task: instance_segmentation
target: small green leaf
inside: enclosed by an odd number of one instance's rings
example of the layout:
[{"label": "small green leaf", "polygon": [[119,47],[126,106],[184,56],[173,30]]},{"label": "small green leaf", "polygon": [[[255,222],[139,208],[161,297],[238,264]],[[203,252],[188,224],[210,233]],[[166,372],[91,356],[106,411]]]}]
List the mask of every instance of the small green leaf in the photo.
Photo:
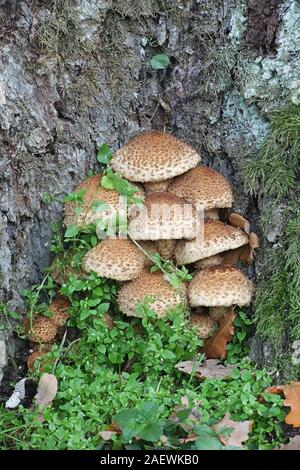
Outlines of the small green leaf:
[{"label": "small green leaf", "polygon": [[112,157],[112,151],[108,145],[107,144],[103,144],[98,150],[97,157],[98,162],[104,164],[108,164],[110,161]]},{"label": "small green leaf", "polygon": [[165,54],[164,54],[160,53],[162,54],[157,54],[152,57],[150,61],[151,68],[154,70],[164,69],[170,64],[170,60],[168,56]]},{"label": "small green leaf", "polygon": [[46,204],[50,204],[53,200],[53,196],[49,193],[45,193],[42,198],[43,202]]},{"label": "small green leaf", "polygon": [[72,224],[68,226],[65,233],[65,238],[73,238],[77,236],[79,232],[79,228],[76,225]]},{"label": "small green leaf", "polygon": [[92,210],[95,212],[102,212],[110,210],[111,207],[110,204],[107,203],[102,201],[95,201],[91,206]]},{"label": "small green leaf", "polygon": [[101,186],[107,189],[111,189],[111,190],[115,189],[115,186],[113,181],[106,175],[104,175],[101,180]]},{"label": "small green leaf", "polygon": [[169,350],[165,350],[163,351],[162,352],[162,356],[164,359],[168,359],[173,360],[171,359],[176,359],[176,355],[171,351]]}]

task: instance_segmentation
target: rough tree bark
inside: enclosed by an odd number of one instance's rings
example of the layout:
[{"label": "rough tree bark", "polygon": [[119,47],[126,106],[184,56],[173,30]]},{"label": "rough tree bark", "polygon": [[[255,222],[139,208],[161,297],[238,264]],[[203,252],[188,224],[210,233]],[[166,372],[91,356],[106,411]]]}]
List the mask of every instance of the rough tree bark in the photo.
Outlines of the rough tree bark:
[{"label": "rough tree bark", "polygon": [[[61,217],[61,205],[57,203],[47,206],[43,201],[44,192],[59,196],[71,191],[93,166],[97,147],[105,141],[115,150],[131,136],[144,129],[164,129],[189,142],[202,152],[204,163],[214,167],[231,179],[236,193],[235,209],[248,215],[255,225],[261,202],[245,195],[239,169],[241,159],[261,142],[268,129],[267,119],[270,112],[289,99],[298,102],[300,88],[299,73],[300,62],[295,53],[299,39],[300,4],[296,1],[262,0],[258,1],[216,0],[0,0],[0,231],[0,299],[14,308],[23,308],[20,290],[40,281],[43,269],[50,261],[48,246],[51,235],[51,223]],[[164,51],[172,61],[166,71],[152,71],[149,65],[151,55]],[[264,236],[272,243],[276,240],[278,223],[274,231],[272,221]],[[4,363],[6,354],[3,350],[0,362]]]}]

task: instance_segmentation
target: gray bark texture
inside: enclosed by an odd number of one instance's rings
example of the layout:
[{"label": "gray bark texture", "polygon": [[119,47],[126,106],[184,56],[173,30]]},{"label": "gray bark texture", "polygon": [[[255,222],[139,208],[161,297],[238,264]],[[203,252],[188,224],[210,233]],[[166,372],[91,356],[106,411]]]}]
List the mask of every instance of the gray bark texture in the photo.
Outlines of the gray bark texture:
[{"label": "gray bark texture", "polygon": [[[0,0],[0,280],[1,286],[0,299],[14,308],[22,309],[21,290],[38,282],[50,260],[49,243],[51,236],[51,223],[61,218],[62,207],[58,202],[48,206],[42,201],[45,192],[59,197],[73,190],[95,164],[95,154],[98,146],[107,142],[115,151],[129,138],[142,130],[155,129],[166,130],[194,145],[203,154],[203,162],[222,172],[232,181],[236,194],[235,210],[244,213],[255,224],[260,205],[245,194],[239,170],[240,159],[259,145],[268,130],[268,114],[287,99],[298,102],[300,94],[299,67],[300,6],[298,1],[260,0],[165,0]],[[166,70],[151,70],[150,57],[161,52],[167,54],[172,62]],[[270,223],[269,241],[275,241],[281,220]]]}]

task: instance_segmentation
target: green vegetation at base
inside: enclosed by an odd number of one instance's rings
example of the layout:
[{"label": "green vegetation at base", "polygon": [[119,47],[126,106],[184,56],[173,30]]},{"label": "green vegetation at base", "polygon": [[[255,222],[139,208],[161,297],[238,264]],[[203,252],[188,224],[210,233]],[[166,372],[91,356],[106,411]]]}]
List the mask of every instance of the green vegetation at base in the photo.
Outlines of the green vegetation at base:
[{"label": "green vegetation at base", "polygon": [[[195,330],[189,326],[188,312],[182,306],[169,312],[168,320],[158,320],[147,302],[139,307],[139,313],[143,318],[126,318],[118,310],[116,302],[117,287],[115,283],[92,273],[83,277],[80,273],[80,260],[84,254],[94,243],[94,235],[92,228],[66,240],[56,232],[51,250],[61,256],[59,267],[69,269],[70,258],[65,256],[65,248],[76,253],[72,271],[59,291],[71,301],[69,325],[79,329],[79,337],[72,342],[53,345],[48,355],[51,360],[43,363],[46,372],[55,374],[59,383],[59,389],[53,405],[44,411],[44,421],[37,419],[41,412],[36,408],[26,409],[21,406],[15,410],[0,409],[0,448],[5,449],[95,449],[146,448],[157,447],[185,449],[200,448],[204,445],[208,448],[221,448],[220,442],[210,427],[221,420],[227,411],[235,421],[253,420],[253,427],[245,448],[254,449],[265,449],[274,448],[284,441],[281,425],[286,412],[280,396],[264,393],[264,403],[259,398],[266,388],[272,384],[272,376],[264,370],[258,370],[250,363],[245,346],[249,322],[244,312],[240,312],[235,321],[235,338],[228,352],[228,362],[235,367],[230,379],[200,379],[195,376],[182,374],[175,366],[178,362],[198,358],[200,364],[204,357],[198,352],[201,344]],[[51,298],[55,289],[59,289],[51,275],[51,267],[43,286],[37,286],[25,293],[30,311],[35,311],[42,289],[45,296]],[[113,433],[108,441],[103,440],[102,432],[115,426],[115,420],[122,421],[125,411],[130,414],[127,425],[123,425],[121,434]],[[194,442],[183,442],[189,431],[200,437]],[[178,423],[169,419],[176,409],[180,419]],[[38,362],[36,369],[31,375],[38,378],[41,374]],[[157,432],[162,430],[167,441],[162,442]],[[113,318],[113,325],[107,319],[107,314]],[[196,415],[198,419],[190,421],[191,417]],[[134,432],[130,425],[135,422]],[[150,417],[147,409],[152,410]]]},{"label": "green vegetation at base", "polygon": [[281,233],[272,246],[264,246],[262,254],[258,258],[256,265],[259,273],[254,307],[257,332],[264,340],[268,341],[273,349],[273,358],[268,358],[272,366],[277,368],[284,377],[290,379],[299,377],[299,366],[292,365],[292,341],[300,338],[300,217],[299,200],[300,194],[298,176],[300,168],[300,106],[291,104],[276,112],[272,117],[270,133],[257,154],[246,158],[241,169],[246,191],[250,194],[258,197],[260,204],[263,209],[260,215],[260,223],[262,231],[266,232],[270,219],[280,206],[280,217],[282,225]]}]

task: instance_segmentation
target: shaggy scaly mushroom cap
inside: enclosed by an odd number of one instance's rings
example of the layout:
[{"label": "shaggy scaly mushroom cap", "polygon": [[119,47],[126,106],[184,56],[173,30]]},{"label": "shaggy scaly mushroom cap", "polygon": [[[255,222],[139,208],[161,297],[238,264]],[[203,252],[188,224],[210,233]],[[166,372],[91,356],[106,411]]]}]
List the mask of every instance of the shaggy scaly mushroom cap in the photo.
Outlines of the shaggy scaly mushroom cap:
[{"label": "shaggy scaly mushroom cap", "polygon": [[[119,206],[120,195],[117,191],[104,188],[101,185],[102,174],[98,174],[88,177],[75,188],[74,192],[77,192],[81,190],[86,190],[82,198],[83,204],[79,206],[81,210],[79,214],[76,214],[76,208],[77,206],[75,202],[67,202],[64,206],[64,225],[67,226],[73,224],[77,225],[78,227],[93,223],[105,216],[110,214],[113,212],[118,210]],[[93,205],[98,202],[102,202],[108,205],[107,209],[100,211],[93,207]],[[137,196],[143,196],[144,192],[140,185],[135,185],[137,188]]]},{"label": "shaggy scaly mushroom cap", "polygon": [[217,208],[228,208],[232,206],[233,200],[233,194],[231,186],[227,179],[222,175],[216,171],[208,167],[203,166],[195,168],[176,178],[171,182],[168,188],[168,192],[175,194],[185,199],[195,205],[202,207],[203,210],[208,211]]},{"label": "shaggy scaly mushroom cap", "polygon": [[189,241],[179,241],[176,246],[175,251],[175,256],[178,264],[188,264],[223,252],[232,249],[237,248],[248,243],[248,235],[240,229],[223,223],[219,221],[207,220],[204,223],[203,242],[201,238]]},{"label": "shaggy scaly mushroom cap", "polygon": [[51,343],[54,339],[57,333],[57,328],[55,324],[49,318],[42,316],[38,316],[34,322],[31,330],[28,335],[28,339],[33,342],[46,343]]},{"label": "shaggy scaly mushroom cap", "polygon": [[111,165],[114,171],[118,172],[124,177],[131,181],[142,182],[156,182],[163,181],[186,172],[197,165],[201,158],[197,151],[189,145],[173,136],[169,134],[157,131],[152,131],[148,132],[144,132],[132,138],[121,148],[116,152],[111,161]]},{"label": "shaggy scaly mushroom cap", "polygon": [[114,239],[105,239],[95,247],[88,251],[84,257],[83,262],[83,267],[86,272],[95,271],[100,276],[101,276],[120,281],[130,280],[136,278],[141,272],[144,266],[145,260],[145,254],[133,243],[129,240],[116,238]]},{"label": "shaggy scaly mushroom cap", "polygon": [[132,215],[129,224],[129,233],[131,238],[135,240],[171,240],[184,238],[191,239],[195,237],[197,232],[197,217],[196,209],[190,204],[181,198],[175,195],[167,193],[161,193],[157,192],[146,196],[143,207],[138,210],[138,215]]},{"label": "shaggy scaly mushroom cap", "polygon": [[253,288],[251,281],[237,268],[232,266],[216,266],[210,268],[204,269],[197,273],[193,280],[189,283],[188,290],[190,305],[194,307],[200,306],[213,307],[217,306],[228,307],[234,305],[242,306],[250,304]]},{"label": "shaggy scaly mushroom cap", "polygon": [[144,269],[138,278],[123,285],[120,290],[118,296],[118,304],[121,312],[129,316],[139,316],[139,314],[136,310],[136,307],[147,299],[151,298],[150,308],[154,310],[159,318],[164,317],[170,308],[174,308],[182,304],[186,304],[186,287],[183,283],[179,289],[175,289],[164,279],[163,274],[159,271],[151,273]]},{"label": "shaggy scaly mushroom cap", "polygon": [[196,312],[191,314],[190,319],[190,325],[196,327],[197,333],[198,336],[202,339],[206,339],[208,338],[217,330],[218,326],[216,322],[208,315],[205,313],[198,313]]},{"label": "shaggy scaly mushroom cap", "polygon": [[68,312],[67,313],[67,309],[70,305],[70,301],[66,298],[65,298],[61,296],[53,300],[49,306],[49,308],[52,313],[51,321],[58,327],[64,326],[67,322],[70,316]]}]

